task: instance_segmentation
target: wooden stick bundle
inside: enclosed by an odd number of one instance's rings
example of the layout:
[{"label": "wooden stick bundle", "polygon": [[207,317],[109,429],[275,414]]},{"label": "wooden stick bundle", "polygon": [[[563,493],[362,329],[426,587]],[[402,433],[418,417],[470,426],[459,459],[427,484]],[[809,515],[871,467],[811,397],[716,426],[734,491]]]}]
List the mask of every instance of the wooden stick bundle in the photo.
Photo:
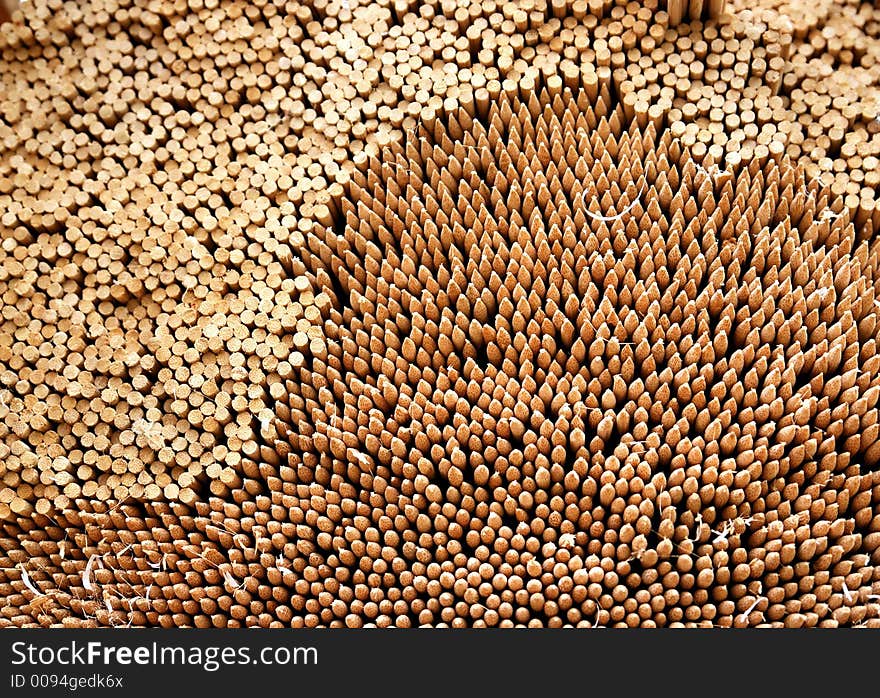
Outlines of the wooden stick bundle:
[{"label": "wooden stick bundle", "polygon": [[620,2],[322,3],[68,3],[38,0],[0,26],[0,508],[4,621],[17,625],[664,624],[873,624],[873,479],[858,465],[875,460],[873,271],[880,122],[878,15],[871,3]]},{"label": "wooden stick bundle", "polygon": [[[343,571],[357,564],[350,596],[304,586],[308,599],[292,621],[306,625],[583,625],[770,624],[796,626],[861,622],[876,612],[864,601],[873,589],[872,544],[848,515],[850,496],[869,503],[876,478],[869,465],[880,458],[874,424],[879,381],[873,343],[857,329],[877,326],[872,273],[878,245],[858,242],[843,201],[783,161],[781,148],[757,148],[753,158],[698,159],[668,131],[659,138],[648,116],[628,126],[623,109],[569,90],[551,78],[545,88],[495,102],[482,120],[460,108],[426,123],[404,145],[363,161],[339,207],[345,223],[309,232],[306,259],[317,286],[334,274],[332,305],[323,325],[330,344],[306,366],[279,413],[277,452],[299,497],[293,511],[306,580],[321,567]],[[371,589],[372,605],[356,603],[358,583]],[[850,554],[837,577],[817,573]],[[844,505],[828,486],[845,486]]]}]

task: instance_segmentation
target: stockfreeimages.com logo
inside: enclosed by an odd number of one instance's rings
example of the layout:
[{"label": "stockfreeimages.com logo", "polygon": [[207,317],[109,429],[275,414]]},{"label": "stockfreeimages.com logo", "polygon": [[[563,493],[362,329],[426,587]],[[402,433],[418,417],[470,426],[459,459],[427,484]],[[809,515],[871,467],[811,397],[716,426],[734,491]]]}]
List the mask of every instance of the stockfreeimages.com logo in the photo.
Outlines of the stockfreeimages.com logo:
[{"label": "stockfreeimages.com logo", "polygon": [[253,652],[250,647],[195,647],[161,646],[155,643],[133,647],[127,646],[107,645],[98,641],[84,643],[75,641],[61,646],[41,646],[26,642],[19,641],[12,644],[12,666],[28,665],[32,667],[73,666],[164,666],[175,665],[200,667],[206,671],[213,672],[225,666],[258,665],[316,665],[318,661],[317,649],[313,647],[265,647]]}]

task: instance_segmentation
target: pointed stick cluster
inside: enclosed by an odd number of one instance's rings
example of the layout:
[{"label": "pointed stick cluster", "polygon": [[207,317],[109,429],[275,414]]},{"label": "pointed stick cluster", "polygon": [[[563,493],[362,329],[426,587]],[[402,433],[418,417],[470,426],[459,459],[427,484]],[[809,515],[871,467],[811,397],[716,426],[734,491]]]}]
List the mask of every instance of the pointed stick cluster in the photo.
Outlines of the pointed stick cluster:
[{"label": "pointed stick cluster", "polygon": [[403,145],[362,161],[332,227],[316,227],[305,240],[313,282],[333,299],[324,316],[327,352],[313,355],[278,406],[278,463],[266,480],[279,487],[280,514],[296,523],[294,568],[304,601],[293,622],[311,625],[665,626],[682,624],[815,626],[858,623],[878,615],[867,598],[880,582],[873,563],[879,540],[874,512],[880,459],[877,253],[871,226],[857,234],[843,203],[767,147],[747,160],[699,161],[668,132],[625,120],[623,109],[552,82],[543,90],[500,99],[475,119],[462,109],[425,124]]}]

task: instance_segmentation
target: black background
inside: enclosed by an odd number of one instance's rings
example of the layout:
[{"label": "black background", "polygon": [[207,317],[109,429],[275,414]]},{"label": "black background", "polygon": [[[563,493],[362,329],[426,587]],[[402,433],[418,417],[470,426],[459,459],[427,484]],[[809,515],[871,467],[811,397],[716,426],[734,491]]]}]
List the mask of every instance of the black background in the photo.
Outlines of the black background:
[{"label": "black background", "polygon": [[[880,635],[870,630],[555,630],[121,630],[9,630],[3,631],[0,643],[3,671],[0,675],[0,696],[33,695],[119,695],[167,698],[178,696],[264,698],[300,695],[352,696],[554,696],[643,696],[654,698],[673,696],[795,696],[878,695],[880,688]],[[138,646],[153,643],[189,647],[249,647],[252,657],[264,646],[317,647],[318,665],[224,666],[211,673],[197,666],[13,666],[12,643],[21,641],[58,648],[73,641]],[[123,689],[44,690],[9,687],[12,674],[51,673],[84,676],[100,673],[124,676]]]}]

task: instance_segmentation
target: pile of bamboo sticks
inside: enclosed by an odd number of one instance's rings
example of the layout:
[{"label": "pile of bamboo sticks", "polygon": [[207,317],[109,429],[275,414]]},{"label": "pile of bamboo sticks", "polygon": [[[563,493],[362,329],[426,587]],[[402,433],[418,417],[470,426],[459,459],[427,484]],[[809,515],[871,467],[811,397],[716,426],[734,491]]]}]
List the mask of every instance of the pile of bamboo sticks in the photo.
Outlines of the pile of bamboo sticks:
[{"label": "pile of bamboo sticks", "polygon": [[[873,619],[873,472],[875,420],[873,274],[880,144],[880,14],[867,2],[658,3],[519,0],[508,2],[162,2],[42,0],[24,3],[0,29],[0,494],[3,622],[29,624],[241,625],[302,624],[753,623],[857,624]],[[619,582],[564,609],[561,593],[557,563]],[[705,600],[722,582],[687,587],[688,559],[707,580],[716,556],[735,578],[754,568],[724,599]],[[741,276],[711,283],[711,259],[739,260]],[[812,555],[774,564],[805,542]],[[513,585],[484,594],[500,573]],[[388,235],[421,251],[411,260]],[[513,198],[488,206],[495,186]],[[657,553],[656,579],[640,570]],[[409,496],[417,513],[387,499]]]},{"label": "pile of bamboo sticks", "polygon": [[[873,588],[875,466],[880,459],[876,404],[880,392],[874,271],[880,242],[860,243],[844,202],[786,163],[781,146],[759,146],[751,159],[699,160],[667,130],[659,139],[650,120],[628,122],[623,107],[589,95],[589,77],[571,93],[556,77],[541,90],[519,87],[471,113],[462,108],[422,124],[417,137],[364,162],[340,207],[346,226],[314,230],[306,241],[314,284],[336,289],[324,329],[330,343],[277,408],[282,438],[275,447],[299,496],[298,506],[278,512],[296,522],[304,577],[319,580],[306,588],[304,624],[596,625],[663,625],[688,622],[736,626],[763,621],[790,626],[859,622],[876,616]],[[326,590],[321,579],[345,581],[372,589],[365,603]],[[858,234],[873,240],[872,220]]]}]

